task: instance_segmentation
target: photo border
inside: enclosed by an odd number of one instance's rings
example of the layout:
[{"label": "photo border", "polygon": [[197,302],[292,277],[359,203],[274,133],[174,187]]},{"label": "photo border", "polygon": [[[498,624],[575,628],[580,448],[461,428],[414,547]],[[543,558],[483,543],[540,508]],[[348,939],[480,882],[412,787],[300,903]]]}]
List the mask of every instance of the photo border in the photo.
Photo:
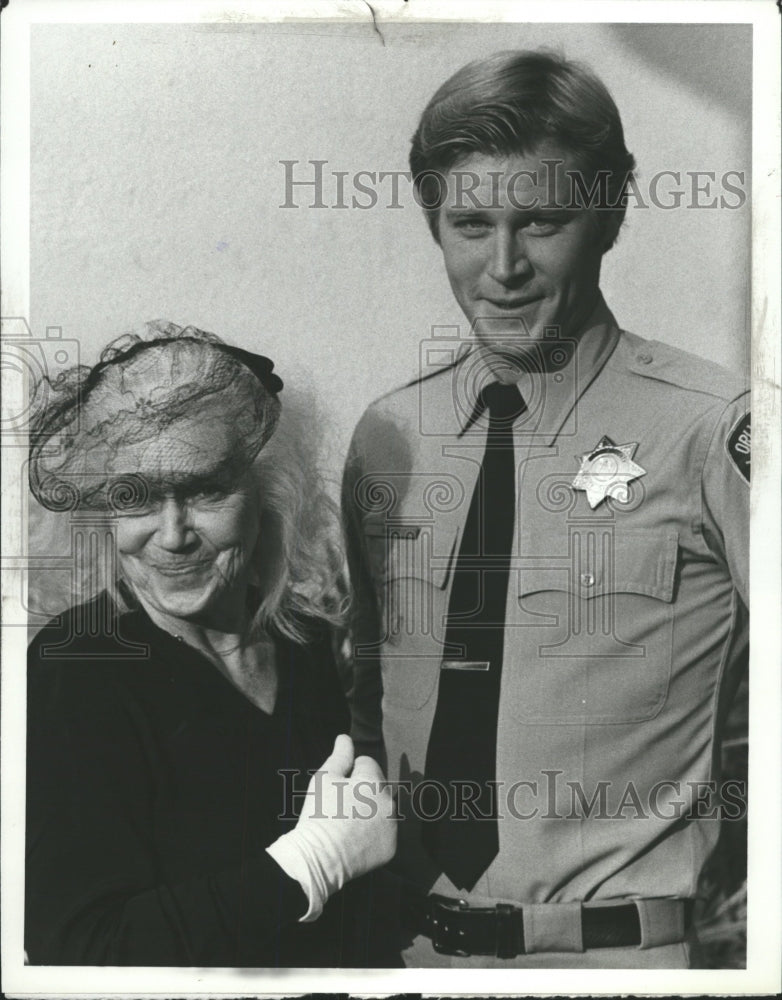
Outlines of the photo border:
[{"label": "photo border", "polygon": [[[366,970],[210,970],[23,966],[23,879],[17,864],[24,851],[25,628],[2,627],[2,951],[2,987],[7,996],[207,996],[286,995],[328,991],[357,993],[508,994],[562,993],[581,994],[642,992],[646,994],[762,993],[780,990],[782,797],[780,608],[782,591],[780,563],[780,382],[780,176],[780,50],[779,13],[774,4],[712,0],[627,0],[623,2],[445,3],[428,0],[373,0],[372,15],[381,26],[384,21],[633,22],[644,23],[737,22],[753,24],[752,252],[752,387],[754,460],[752,469],[750,703],[747,965],[746,970],[440,969]],[[0,244],[3,281],[2,317],[29,319],[30,26],[43,23],[161,23],[261,22],[288,19],[359,22],[371,17],[364,2],[257,3],[171,2],[80,0],[12,0],[2,13],[2,226]],[[22,533],[27,513],[12,506],[25,450],[3,440],[3,555],[27,552]],[[16,572],[9,556],[5,572]]]}]

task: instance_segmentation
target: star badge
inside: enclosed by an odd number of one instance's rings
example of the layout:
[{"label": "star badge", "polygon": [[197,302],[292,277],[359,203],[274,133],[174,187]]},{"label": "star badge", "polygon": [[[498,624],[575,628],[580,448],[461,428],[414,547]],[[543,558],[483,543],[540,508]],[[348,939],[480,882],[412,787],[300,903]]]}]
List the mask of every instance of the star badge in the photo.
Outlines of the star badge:
[{"label": "star badge", "polygon": [[593,510],[607,497],[621,503],[627,503],[629,499],[628,483],[646,474],[646,470],[632,460],[638,446],[638,442],[616,445],[608,436],[603,436],[593,450],[575,457],[582,463],[572,485],[574,489],[586,492],[588,503]]}]

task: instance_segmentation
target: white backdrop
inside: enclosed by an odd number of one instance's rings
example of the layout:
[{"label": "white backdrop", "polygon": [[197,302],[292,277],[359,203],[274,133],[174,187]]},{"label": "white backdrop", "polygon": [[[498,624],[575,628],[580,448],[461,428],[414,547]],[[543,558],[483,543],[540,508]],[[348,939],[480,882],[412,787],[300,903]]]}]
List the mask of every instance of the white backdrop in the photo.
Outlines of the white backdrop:
[{"label": "white backdrop", "polygon": [[[415,375],[419,344],[433,325],[464,322],[451,296],[437,249],[407,186],[400,185],[400,209],[389,209],[390,187],[379,184],[379,203],[373,210],[286,208],[283,160],[300,160],[296,176],[312,176],[307,160],[326,160],[325,201],[336,199],[331,171],[406,170],[410,135],[434,89],[463,63],[501,48],[549,46],[589,63],[608,84],[622,112],[628,147],[636,155],[641,192],[658,171],[744,171],[747,190],[750,176],[751,28],[743,25],[381,24],[382,38],[367,19],[353,23],[153,25],[43,25],[32,28],[31,327],[37,337],[52,325],[80,343],[82,359],[92,363],[107,340],[146,319],[162,317],[214,331],[230,341],[271,355],[284,379],[313,388],[329,426],[327,462],[336,478],[352,428],[368,401]],[[605,258],[603,288],[620,324],[644,336],[665,340],[734,367],[749,367],[749,204],[740,209],[631,209],[618,246]],[[293,196],[303,207],[311,203],[311,190],[301,188]]]}]

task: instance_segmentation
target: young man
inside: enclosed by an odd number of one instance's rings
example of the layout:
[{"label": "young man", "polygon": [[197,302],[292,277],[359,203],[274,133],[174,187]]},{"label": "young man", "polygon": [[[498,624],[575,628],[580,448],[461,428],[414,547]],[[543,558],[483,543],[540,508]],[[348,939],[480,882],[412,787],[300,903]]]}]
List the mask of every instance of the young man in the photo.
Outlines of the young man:
[{"label": "young man", "polygon": [[743,380],[707,361],[620,330],[599,292],[601,259],[617,238],[633,166],[616,106],[601,82],[583,67],[543,53],[501,53],[465,67],[439,89],[423,114],[410,154],[414,183],[472,337],[452,359],[370,406],[354,433],[344,481],[344,510],[354,590],[354,738],[370,753],[384,752],[402,820],[395,869],[401,880],[399,920],[411,966],[686,967],[691,963],[692,906],[701,869],[719,835],[719,817],[740,811],[737,801],[719,802],[719,726],[746,659],[750,400]]}]

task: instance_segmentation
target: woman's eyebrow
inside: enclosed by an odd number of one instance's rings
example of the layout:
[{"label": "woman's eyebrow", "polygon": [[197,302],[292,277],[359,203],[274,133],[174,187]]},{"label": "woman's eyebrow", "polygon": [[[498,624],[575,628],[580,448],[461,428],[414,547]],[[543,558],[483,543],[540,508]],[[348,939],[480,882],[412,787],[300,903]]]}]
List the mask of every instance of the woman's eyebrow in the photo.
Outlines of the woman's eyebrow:
[{"label": "woman's eyebrow", "polygon": [[171,491],[181,495],[216,492],[227,492],[235,482],[235,477],[213,473],[208,473],[202,475],[194,474],[171,480],[168,487]]}]

